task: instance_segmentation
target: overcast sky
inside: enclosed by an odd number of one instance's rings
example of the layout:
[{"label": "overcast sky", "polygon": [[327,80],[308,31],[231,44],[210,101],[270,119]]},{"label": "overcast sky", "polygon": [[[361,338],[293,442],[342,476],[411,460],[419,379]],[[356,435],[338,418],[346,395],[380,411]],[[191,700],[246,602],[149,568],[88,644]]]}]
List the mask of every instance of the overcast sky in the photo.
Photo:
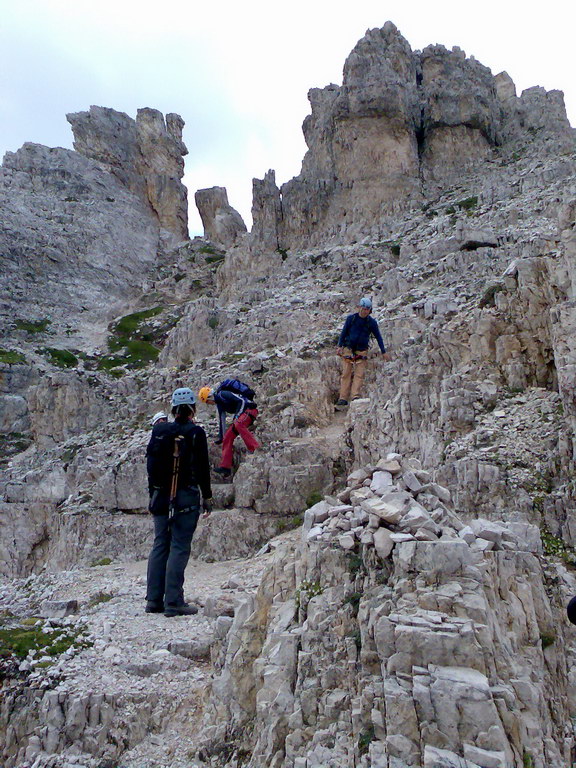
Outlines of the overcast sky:
[{"label": "overcast sky", "polygon": [[278,186],[299,173],[305,147],[300,124],[309,112],[307,90],[341,82],[344,60],[366,30],[393,21],[415,51],[433,43],[458,46],[497,73],[505,69],[516,83],[517,92],[534,85],[563,90],[571,124],[576,126],[576,84],[573,58],[576,3],[565,0],[549,0],[539,3],[493,0],[476,3],[454,0],[377,2],[373,0],[291,0],[279,3],[272,0],[164,0],[0,0],[0,154],[18,149],[25,141],[72,148],[72,133],[64,114],[88,109],[91,104],[115,108],[134,117],[139,106],[180,113],[185,121],[184,136],[189,152],[184,180],[189,190],[191,233],[201,233],[201,224],[193,201],[196,188],[226,186],[230,202],[250,225],[252,177],[262,178],[268,169],[275,169]]}]

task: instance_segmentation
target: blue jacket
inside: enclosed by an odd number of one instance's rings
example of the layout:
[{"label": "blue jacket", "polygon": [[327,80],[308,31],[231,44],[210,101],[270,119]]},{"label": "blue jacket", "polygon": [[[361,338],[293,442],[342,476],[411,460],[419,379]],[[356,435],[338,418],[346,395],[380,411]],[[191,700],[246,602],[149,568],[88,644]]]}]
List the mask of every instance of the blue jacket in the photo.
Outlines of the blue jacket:
[{"label": "blue jacket", "polygon": [[240,394],[227,390],[217,391],[213,395],[214,400],[218,410],[219,420],[219,439],[222,440],[224,432],[226,428],[226,413],[233,414],[233,420],[237,419],[246,409],[256,407],[254,403],[248,400]]},{"label": "blue jacket", "polygon": [[350,348],[353,352],[360,351],[364,351],[368,349],[371,335],[375,337],[382,353],[386,352],[377,321],[369,315],[364,319],[357,312],[347,317],[338,341],[338,346]]}]

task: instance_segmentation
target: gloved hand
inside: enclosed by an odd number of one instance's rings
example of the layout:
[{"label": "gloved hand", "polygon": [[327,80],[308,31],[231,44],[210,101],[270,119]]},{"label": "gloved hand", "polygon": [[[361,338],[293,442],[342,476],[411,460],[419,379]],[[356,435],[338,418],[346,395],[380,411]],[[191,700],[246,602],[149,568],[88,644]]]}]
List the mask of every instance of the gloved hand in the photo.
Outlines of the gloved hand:
[{"label": "gloved hand", "polygon": [[220,445],[221,445],[223,441],[222,439],[218,439],[214,441],[214,444],[219,446]]},{"label": "gloved hand", "polygon": [[202,503],[203,511],[204,516],[208,516],[211,513],[213,504],[211,496],[210,498],[205,499],[204,498]]}]

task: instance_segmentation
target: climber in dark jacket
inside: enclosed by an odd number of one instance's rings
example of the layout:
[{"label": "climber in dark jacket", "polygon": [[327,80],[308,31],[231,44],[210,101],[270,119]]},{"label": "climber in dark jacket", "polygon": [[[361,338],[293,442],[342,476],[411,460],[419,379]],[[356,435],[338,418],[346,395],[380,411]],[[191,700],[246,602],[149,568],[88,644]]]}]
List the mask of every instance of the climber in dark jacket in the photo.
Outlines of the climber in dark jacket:
[{"label": "climber in dark jacket", "polygon": [[[216,405],[219,418],[219,437],[217,443],[222,445],[222,454],[220,467],[216,468],[215,472],[225,479],[231,477],[233,460],[233,444],[237,436],[241,437],[249,452],[253,452],[261,446],[249,429],[257,418],[258,414],[256,403],[245,394],[227,389],[221,385],[215,389],[205,386],[200,389],[198,394],[200,401],[210,405]],[[226,429],[226,414],[232,414],[233,418],[232,424]],[[253,390],[248,390],[253,398]],[[247,385],[242,385],[247,389]]]},{"label": "climber in dark jacket", "polygon": [[342,372],[339,399],[336,404],[337,408],[343,408],[347,406],[350,399],[358,399],[364,377],[371,335],[375,337],[385,361],[389,361],[390,357],[386,351],[382,337],[376,320],[370,316],[372,311],[372,302],[370,298],[364,297],[360,299],[358,312],[351,314],[347,317],[338,341],[337,353],[342,357]]},{"label": "climber in dark jacket", "polygon": [[[155,536],[153,546],[148,559],[146,613],[163,613],[169,617],[195,614],[198,609],[185,603],[183,589],[185,569],[189,559],[192,539],[199,519],[202,494],[202,507],[205,515],[209,515],[211,510],[211,493],[210,472],[206,434],[193,420],[195,413],[195,394],[188,388],[178,388],[172,396],[172,414],[175,418],[173,423],[157,423],[153,428],[147,450],[147,468],[150,497],[149,511],[153,514]],[[183,439],[178,441],[179,451],[175,450],[175,439],[179,437]],[[173,486],[176,491],[175,500],[171,502]],[[179,453],[178,460],[174,456],[175,452]]]}]

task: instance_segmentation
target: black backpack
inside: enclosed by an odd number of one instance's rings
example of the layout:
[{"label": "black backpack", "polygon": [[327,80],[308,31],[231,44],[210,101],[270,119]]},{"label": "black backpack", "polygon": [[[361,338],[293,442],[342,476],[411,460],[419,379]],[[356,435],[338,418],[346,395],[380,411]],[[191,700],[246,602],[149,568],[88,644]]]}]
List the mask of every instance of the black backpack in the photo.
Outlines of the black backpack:
[{"label": "black backpack", "polygon": [[221,382],[217,389],[217,392],[224,391],[230,391],[243,397],[249,401],[253,401],[256,395],[255,391],[242,381],[232,378],[227,378]]},{"label": "black backpack", "polygon": [[[147,449],[147,470],[152,493],[149,507],[149,511],[154,514],[172,514],[185,508],[195,506],[199,503],[198,489],[189,487],[196,484],[192,455],[195,436],[194,425],[173,422],[155,425]],[[178,441],[178,460],[175,459],[175,442]],[[174,480],[175,464],[177,469],[176,480]],[[172,491],[177,490],[177,494],[172,495]]]},{"label": "black backpack", "polygon": [[[173,470],[175,437],[184,434],[183,425],[172,422],[157,425],[153,428],[152,433],[147,449],[147,463],[152,485],[157,486],[169,486]],[[184,439],[180,443],[180,453],[181,461],[185,460],[183,455],[188,452],[188,447]]]}]

